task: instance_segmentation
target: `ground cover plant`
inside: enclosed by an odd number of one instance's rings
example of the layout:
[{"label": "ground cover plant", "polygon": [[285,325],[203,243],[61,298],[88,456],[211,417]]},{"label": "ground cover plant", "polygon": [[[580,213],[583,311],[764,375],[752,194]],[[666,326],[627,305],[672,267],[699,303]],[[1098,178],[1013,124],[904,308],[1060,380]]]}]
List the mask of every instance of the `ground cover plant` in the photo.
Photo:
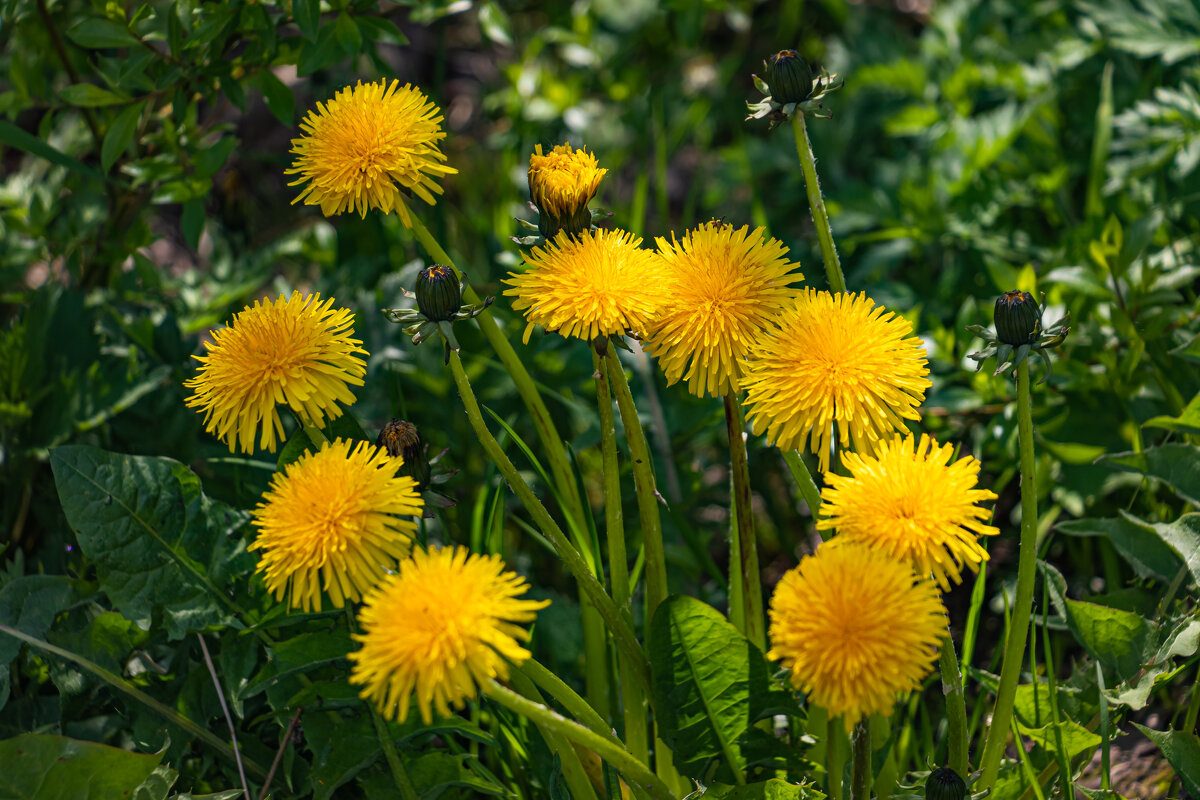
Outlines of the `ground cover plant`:
[{"label": "ground cover plant", "polygon": [[0,292],[0,428],[3,541],[0,616],[0,798],[368,797],[1149,798],[1199,796],[1200,326],[1197,310],[1200,14],[1185,2],[871,4],[340,2],[97,3],[11,0],[0,6]]}]

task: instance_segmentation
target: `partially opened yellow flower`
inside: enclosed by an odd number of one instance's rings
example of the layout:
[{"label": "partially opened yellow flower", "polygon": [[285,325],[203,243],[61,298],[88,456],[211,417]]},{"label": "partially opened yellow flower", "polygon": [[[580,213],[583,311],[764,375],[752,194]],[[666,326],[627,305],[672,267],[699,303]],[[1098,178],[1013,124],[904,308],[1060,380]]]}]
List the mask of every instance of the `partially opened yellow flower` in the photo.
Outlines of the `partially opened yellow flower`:
[{"label": "partially opened yellow flower", "polygon": [[641,239],[621,230],[589,231],[573,237],[561,231],[547,247],[535,247],[525,259],[530,268],[505,280],[512,287],[503,293],[514,297],[513,308],[523,311],[528,323],[523,338],[527,342],[533,327],[539,325],[547,330],[590,341],[598,337],[624,334],[627,330],[644,331],[663,303],[661,266],[654,254],[641,248]]},{"label": "partially opened yellow flower", "polygon": [[582,149],[574,150],[569,143],[554,147],[550,154],[543,154],[541,144],[535,146],[535,152],[531,155],[528,172],[529,187],[532,201],[539,211],[539,230],[542,236],[551,239],[561,230],[576,234],[591,227],[591,216],[588,205],[595,195],[607,170],[600,168],[594,155]]},{"label": "partially opened yellow flower", "polygon": [[363,648],[348,655],[353,664],[350,681],[364,687],[359,696],[375,704],[385,717],[406,720],[414,693],[423,722],[430,724],[434,710],[446,717],[473,697],[493,679],[508,679],[508,661],[520,666],[531,654],[518,643],[529,640],[529,633],[517,623],[530,623],[549,602],[518,599],[529,589],[525,579],[506,569],[500,557],[473,555],[460,547],[431,551],[418,549],[368,596],[358,616],[364,633],[352,636]]},{"label": "partially opened yellow flower", "polygon": [[964,564],[974,571],[989,557],[976,538],[1000,533],[986,522],[991,514],[976,503],[997,499],[993,492],[976,488],[980,463],[969,455],[950,464],[954,449],[948,444],[938,447],[936,441],[923,434],[918,441],[912,435],[881,443],[875,456],[844,453],[841,461],[851,475],[826,474],[827,486],[823,489],[818,530],[837,529],[839,540],[853,540],[879,549],[911,565],[921,575],[932,574],[944,591],[962,581],[961,569]]},{"label": "partially opened yellow flower", "polygon": [[344,88],[326,103],[318,103],[316,111],[310,111],[300,126],[305,135],[292,141],[293,165],[286,173],[300,176],[289,186],[307,184],[293,202],[303,201],[308,205],[319,205],[326,217],[356,210],[363,217],[371,207],[388,214],[395,209],[405,227],[413,227],[402,190],[406,190],[432,205],[443,190],[435,180],[458,171],[442,163],[447,159],[439,150],[439,143],[446,135],[439,126],[443,118],[437,106],[410,84],[398,88],[398,81],[382,81]]},{"label": "partially opened yellow flower", "polygon": [[692,395],[722,396],[736,389],[745,369],[745,359],[751,344],[767,329],[771,321],[789,305],[796,292],[788,284],[804,278],[786,258],[788,249],[762,229],[739,228],[713,221],[688,232],[681,240],[657,238],[658,251],[663,261],[667,303],[651,322],[647,349],[658,358],[670,385],[684,378]]},{"label": "partially opened yellow flower", "polygon": [[261,446],[274,453],[277,435],[282,440],[284,432],[277,404],[288,406],[304,423],[323,428],[325,419],[336,419],[342,412],[338,403],[349,405],[356,401],[348,386],[362,386],[367,365],[356,354],[368,355],[353,336],[353,312],[333,307],[334,299],[294,292],[290,298],[279,297],[274,303],[256,303],[237,314],[227,328],[212,332],[212,342],[205,341],[207,356],[194,356],[201,365],[196,375],[183,384],[195,390],[185,404],[205,413],[205,429],[227,443],[232,453],[237,445],[245,453],[254,453],[254,437],[261,426]]},{"label": "partially opened yellow flower", "polygon": [[247,549],[263,551],[257,568],[276,600],[307,611],[321,611],[325,592],[335,608],[342,608],[347,600],[356,601],[375,586],[398,561],[408,555],[417,524],[410,516],[422,514],[423,503],[413,479],[399,474],[404,461],[373,445],[337,439],[316,453],[304,455],[273,477],[269,489],[251,515],[259,535]]},{"label": "partially opened yellow flower", "polygon": [[832,428],[836,424],[840,448],[852,446],[859,452],[872,453],[878,441],[904,428],[903,419],[920,419],[917,410],[930,383],[924,347],[906,320],[878,306],[863,294],[831,293],[805,288],[769,332],[753,348],[742,385],[747,390],[748,416],[755,434],[767,433],[768,439],[782,450],[800,449],[808,438],[823,472],[828,469]]},{"label": "partially opened yellow flower", "polygon": [[791,673],[791,684],[807,694],[810,701],[826,709],[831,716],[842,715],[847,732],[863,717],[876,713],[890,715],[898,694],[918,688],[938,657],[938,649],[947,632],[947,615],[937,588],[930,580],[919,578],[908,565],[876,549],[849,542],[843,544],[833,539],[784,575],[773,594],[770,605],[769,658],[780,661]]}]

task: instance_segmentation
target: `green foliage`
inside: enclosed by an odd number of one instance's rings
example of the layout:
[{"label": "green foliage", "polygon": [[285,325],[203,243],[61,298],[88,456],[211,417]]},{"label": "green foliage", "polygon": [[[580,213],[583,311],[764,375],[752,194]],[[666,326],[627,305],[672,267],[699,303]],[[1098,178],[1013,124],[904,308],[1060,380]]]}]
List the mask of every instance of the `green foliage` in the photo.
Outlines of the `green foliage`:
[{"label": "green foliage", "polygon": [[100,800],[132,794],[152,773],[158,765],[162,755],[139,754],[99,744],[50,735],[31,733],[0,741],[0,758],[6,766],[0,778],[0,796],[14,800]]}]

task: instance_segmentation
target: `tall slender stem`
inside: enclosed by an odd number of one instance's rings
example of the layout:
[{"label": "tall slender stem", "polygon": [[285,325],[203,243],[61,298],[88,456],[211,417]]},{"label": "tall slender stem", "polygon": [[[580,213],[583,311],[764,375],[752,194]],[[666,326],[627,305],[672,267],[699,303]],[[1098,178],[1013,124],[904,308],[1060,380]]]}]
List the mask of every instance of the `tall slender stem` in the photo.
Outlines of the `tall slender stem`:
[{"label": "tall slender stem", "polygon": [[764,652],[766,641],[761,581],[753,516],[747,452],[743,430],[742,416],[737,398],[731,393],[724,395],[724,407],[729,443],[733,489],[733,505],[736,510],[736,529],[734,536],[737,546],[731,548],[730,583],[740,585],[741,614],[730,614],[734,621],[742,621],[742,631],[751,642]]},{"label": "tall slender stem", "polygon": [[801,457],[798,451],[792,450],[781,451],[785,463],[797,484],[802,498],[809,507],[810,512],[815,519],[817,517],[820,505],[820,498],[819,491],[811,474]]},{"label": "tall slender stem", "polygon": [[[509,341],[490,313],[485,313],[476,318],[480,328],[508,372],[527,407],[546,453],[552,474],[570,514],[581,523],[584,518],[582,502],[563,442],[553,423],[548,410],[533,380]],[[426,250],[437,262],[454,270],[460,278],[462,274],[450,257],[420,220],[413,214],[413,232]],[[463,287],[463,298],[469,303],[478,303],[482,300],[469,284]]]},{"label": "tall slender stem", "polygon": [[[631,597],[623,515],[623,508],[617,452],[614,413],[607,364],[594,347],[592,353],[596,382],[604,480],[606,538],[608,547],[610,584],[614,601],[620,611],[630,612]],[[631,753],[643,761],[649,762],[648,728],[645,696],[631,672],[633,667],[624,653],[618,653],[618,667],[620,675],[625,740]]]},{"label": "tall slender stem", "polygon": [[871,763],[872,752],[869,720],[863,719],[856,724],[851,737],[852,763],[850,794],[850,800],[869,800],[870,796],[872,772]]},{"label": "tall slender stem", "polygon": [[815,160],[807,133],[804,114],[798,111],[793,114],[792,121],[796,145],[810,205],[830,289],[833,292],[846,292],[847,287],[833,239],[828,216],[821,192],[815,164]]},{"label": "tall slender stem", "polygon": [[399,756],[385,722],[372,704],[368,703],[371,717],[381,746],[393,777],[393,782],[400,794],[401,800],[418,800],[418,795]]},{"label": "tall slender stem", "polygon": [[602,736],[575,722],[567,719],[542,704],[532,701],[493,681],[486,691],[489,697],[508,709],[529,719],[537,725],[556,732],[573,742],[594,752],[622,773],[626,779],[641,786],[656,800],[674,800],[671,791],[649,768],[613,739]]},{"label": "tall slender stem", "polygon": [[631,627],[620,614],[616,606],[592,573],[578,550],[574,547],[509,459],[484,423],[478,403],[465,372],[458,352],[452,350],[450,361],[451,371],[471,424],[482,446],[543,533],[549,538],[559,556],[593,603],[611,632],[617,644],[637,667],[634,675],[643,685],[644,691],[650,688],[649,666]]},{"label": "tall slender stem", "polygon": [[548,694],[574,716],[582,724],[599,734],[613,736],[612,730],[592,707],[556,674],[531,657],[516,668],[531,680],[542,690]]},{"label": "tall slender stem", "polygon": [[[551,752],[558,756],[563,776],[570,791],[570,795],[578,800],[597,800],[596,794],[577,752],[570,742],[560,733],[537,724],[538,729]],[[509,673],[513,687],[522,695],[535,703],[541,704],[543,699],[533,681],[523,672],[518,669]]]},{"label": "tall slender stem", "polygon": [[659,498],[656,488],[652,463],[645,436],[624,370],[614,348],[610,347],[606,357],[611,385],[616,398],[624,427],[633,467],[635,486],[645,550],[646,600],[646,620],[648,624],[658,606],[668,595],[661,522],[658,506]]},{"label": "tall slender stem", "polygon": [[952,637],[948,629],[942,644],[939,662],[943,693],[946,700],[946,709],[948,728],[948,766],[961,776],[968,776],[968,737],[964,687]]},{"label": "tall slender stem", "polygon": [[1000,763],[1009,731],[1016,691],[1026,644],[1032,605],[1036,565],[1036,540],[1037,516],[1036,480],[1029,370],[1027,359],[1018,366],[1017,389],[1021,484],[1021,524],[1017,586],[994,709],[981,760],[981,777],[976,789],[981,791],[992,787],[998,775]]},{"label": "tall slender stem", "polygon": [[[485,313],[476,318],[480,329],[513,381],[529,412],[542,445],[565,512],[582,530],[585,526],[584,507],[566,449],[537,387],[508,339],[499,327],[491,313]],[[596,709],[606,709],[608,704],[607,658],[603,625],[598,610],[581,591],[580,601],[587,669],[585,676],[588,698]],[[415,214],[411,219],[415,236],[432,258],[440,264],[450,267],[461,280],[462,274],[448,254]],[[463,285],[463,295],[468,303],[479,303],[481,299],[470,285]]]}]

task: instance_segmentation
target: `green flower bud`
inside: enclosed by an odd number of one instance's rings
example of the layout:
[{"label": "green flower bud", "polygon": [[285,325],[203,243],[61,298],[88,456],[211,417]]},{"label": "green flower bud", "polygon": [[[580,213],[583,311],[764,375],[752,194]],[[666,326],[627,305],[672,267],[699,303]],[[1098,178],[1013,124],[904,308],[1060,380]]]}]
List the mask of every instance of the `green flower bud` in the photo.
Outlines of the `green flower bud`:
[{"label": "green flower bud", "polygon": [[411,477],[416,482],[418,491],[423,491],[430,484],[431,468],[425,454],[425,447],[417,427],[411,423],[400,419],[393,419],[381,430],[375,445],[384,448],[392,458],[398,456],[404,460],[399,474]]},{"label": "green flower bud", "polygon": [[451,320],[460,309],[462,304],[460,281],[451,267],[435,265],[421,271],[418,276],[415,291],[419,311],[429,320],[435,322]]},{"label": "green flower bud", "polygon": [[964,800],[968,794],[968,788],[963,778],[958,775],[954,770],[947,768],[941,768],[934,771],[928,776],[925,787],[925,800]]},{"label": "green flower bud", "polygon": [[808,99],[812,92],[813,75],[811,69],[805,60],[794,50],[782,50],[768,59],[765,79],[771,91],[771,100],[784,105]]},{"label": "green flower bud", "polygon": [[1016,347],[1035,343],[1041,330],[1041,312],[1037,303],[1029,293],[1016,290],[1004,293],[996,301],[994,311],[994,320],[998,341]]}]

